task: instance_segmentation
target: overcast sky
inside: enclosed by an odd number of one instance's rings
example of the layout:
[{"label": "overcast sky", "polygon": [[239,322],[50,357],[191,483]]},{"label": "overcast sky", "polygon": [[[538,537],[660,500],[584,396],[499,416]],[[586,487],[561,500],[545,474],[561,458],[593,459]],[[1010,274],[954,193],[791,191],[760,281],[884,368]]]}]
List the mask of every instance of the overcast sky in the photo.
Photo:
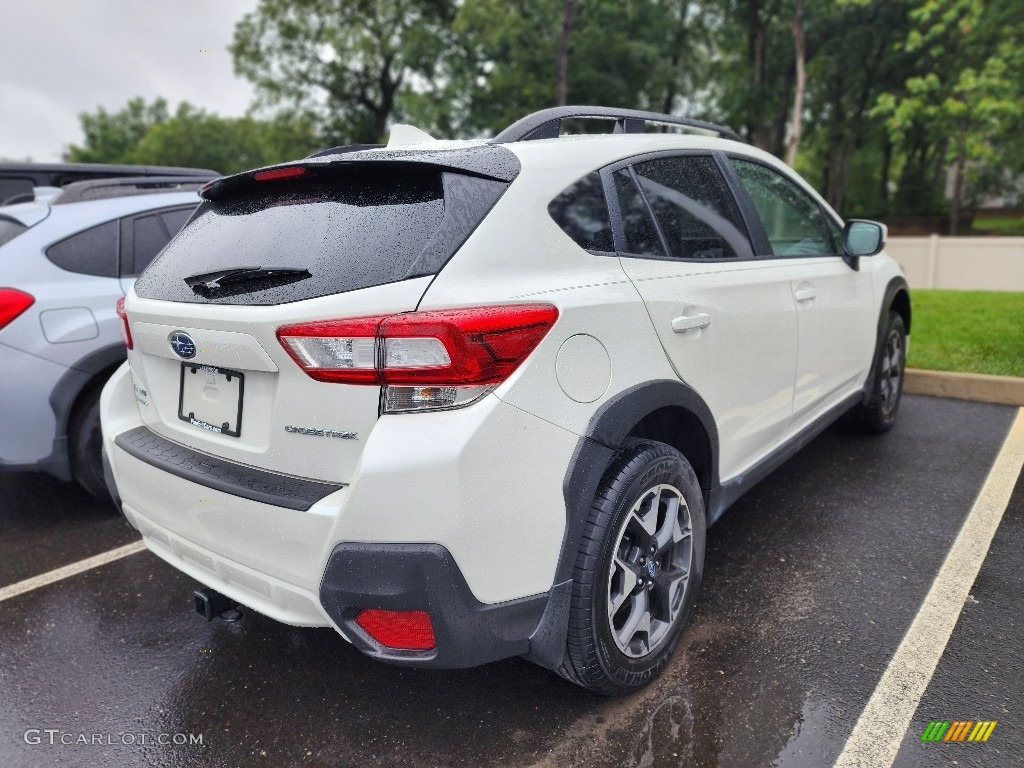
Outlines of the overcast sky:
[{"label": "overcast sky", "polygon": [[228,47],[235,24],[242,15],[256,7],[256,0],[34,0],[3,3],[0,54],[0,158],[46,162],[59,161],[65,146],[83,141],[77,114],[102,106],[113,112],[134,96],[142,96],[148,103],[158,96],[166,97],[172,109],[183,99],[223,115],[241,115],[249,106],[254,93],[247,82],[234,77]]}]

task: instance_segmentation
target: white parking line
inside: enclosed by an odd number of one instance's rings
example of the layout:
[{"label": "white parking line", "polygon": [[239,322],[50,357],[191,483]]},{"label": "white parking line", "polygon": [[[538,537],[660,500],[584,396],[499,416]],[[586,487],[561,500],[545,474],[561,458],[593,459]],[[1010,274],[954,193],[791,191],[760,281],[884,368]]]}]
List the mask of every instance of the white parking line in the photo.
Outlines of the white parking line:
[{"label": "white parking line", "polygon": [[1024,408],[1021,408],[978,496],[922,605],[862,713],[835,764],[835,768],[890,768],[936,667],[941,658],[1007,506],[1024,464]]},{"label": "white parking line", "polygon": [[71,564],[2,588],[0,588],[0,602],[42,587],[137,553],[146,549],[145,543],[138,541]]}]

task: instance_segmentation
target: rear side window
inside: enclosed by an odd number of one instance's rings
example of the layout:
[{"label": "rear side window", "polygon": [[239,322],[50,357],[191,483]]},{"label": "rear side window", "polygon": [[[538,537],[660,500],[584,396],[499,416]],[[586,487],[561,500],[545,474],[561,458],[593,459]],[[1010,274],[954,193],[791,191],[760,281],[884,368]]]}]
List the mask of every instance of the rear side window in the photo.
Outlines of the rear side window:
[{"label": "rear side window", "polygon": [[166,211],[160,214],[160,216],[171,238],[180,231],[194,211],[194,208],[185,208],[174,210]]},{"label": "rear side window", "polygon": [[111,221],[91,228],[67,238],[49,247],[45,253],[50,261],[59,267],[68,271],[102,277],[116,277],[118,265],[118,221]]},{"label": "rear side window", "polygon": [[122,219],[121,228],[121,276],[137,276],[141,274],[186,222],[195,210],[195,205],[181,208],[163,209],[140,214]]},{"label": "rear side window", "polygon": [[548,212],[561,229],[583,249],[611,252],[614,248],[611,226],[600,173],[596,171],[579,180],[559,194],[548,206]]},{"label": "rear side window", "polygon": [[753,252],[738,207],[714,161],[710,156],[680,156],[641,162],[634,167],[638,181],[655,215],[673,257],[681,259],[708,259],[753,258]]},{"label": "rear side window", "polygon": [[26,226],[13,219],[5,217],[0,217],[0,246],[1,246],[13,239],[18,235],[27,230]]},{"label": "rear side window", "polygon": [[623,169],[612,174],[622,221],[626,253],[647,256],[664,257],[665,253],[646,202],[639,192],[628,169]]},{"label": "rear side window", "polygon": [[[381,164],[362,163],[314,170],[315,177],[246,183],[224,199],[202,204],[199,215],[170,243],[136,283],[136,292],[143,297],[186,302],[268,305],[284,303],[350,291],[436,273],[475,228],[508,184],[444,171],[424,164],[406,162]],[[252,281],[200,296],[184,279],[221,270],[256,267],[289,269],[293,274],[277,280]]]}]

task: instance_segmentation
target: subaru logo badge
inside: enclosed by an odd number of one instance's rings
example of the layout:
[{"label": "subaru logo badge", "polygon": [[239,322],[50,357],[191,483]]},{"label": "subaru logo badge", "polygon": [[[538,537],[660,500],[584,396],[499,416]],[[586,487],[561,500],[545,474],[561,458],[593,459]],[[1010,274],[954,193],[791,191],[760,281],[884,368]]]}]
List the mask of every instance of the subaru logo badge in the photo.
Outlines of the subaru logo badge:
[{"label": "subaru logo badge", "polygon": [[175,331],[169,337],[169,342],[172,349],[178,356],[184,359],[192,359],[196,354],[196,346],[193,340],[187,333],[180,331]]}]

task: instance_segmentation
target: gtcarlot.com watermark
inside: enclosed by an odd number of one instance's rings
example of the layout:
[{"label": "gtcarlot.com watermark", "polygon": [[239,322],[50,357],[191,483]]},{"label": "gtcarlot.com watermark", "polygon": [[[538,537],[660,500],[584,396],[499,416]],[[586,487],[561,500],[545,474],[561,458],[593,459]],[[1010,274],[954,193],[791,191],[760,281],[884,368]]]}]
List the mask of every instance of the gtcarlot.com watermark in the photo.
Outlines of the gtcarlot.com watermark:
[{"label": "gtcarlot.com watermark", "polygon": [[192,733],[133,733],[129,732],[117,733],[93,733],[64,731],[60,729],[44,728],[46,729],[30,728],[23,733],[23,741],[29,745],[72,746],[203,746],[205,735]]}]

